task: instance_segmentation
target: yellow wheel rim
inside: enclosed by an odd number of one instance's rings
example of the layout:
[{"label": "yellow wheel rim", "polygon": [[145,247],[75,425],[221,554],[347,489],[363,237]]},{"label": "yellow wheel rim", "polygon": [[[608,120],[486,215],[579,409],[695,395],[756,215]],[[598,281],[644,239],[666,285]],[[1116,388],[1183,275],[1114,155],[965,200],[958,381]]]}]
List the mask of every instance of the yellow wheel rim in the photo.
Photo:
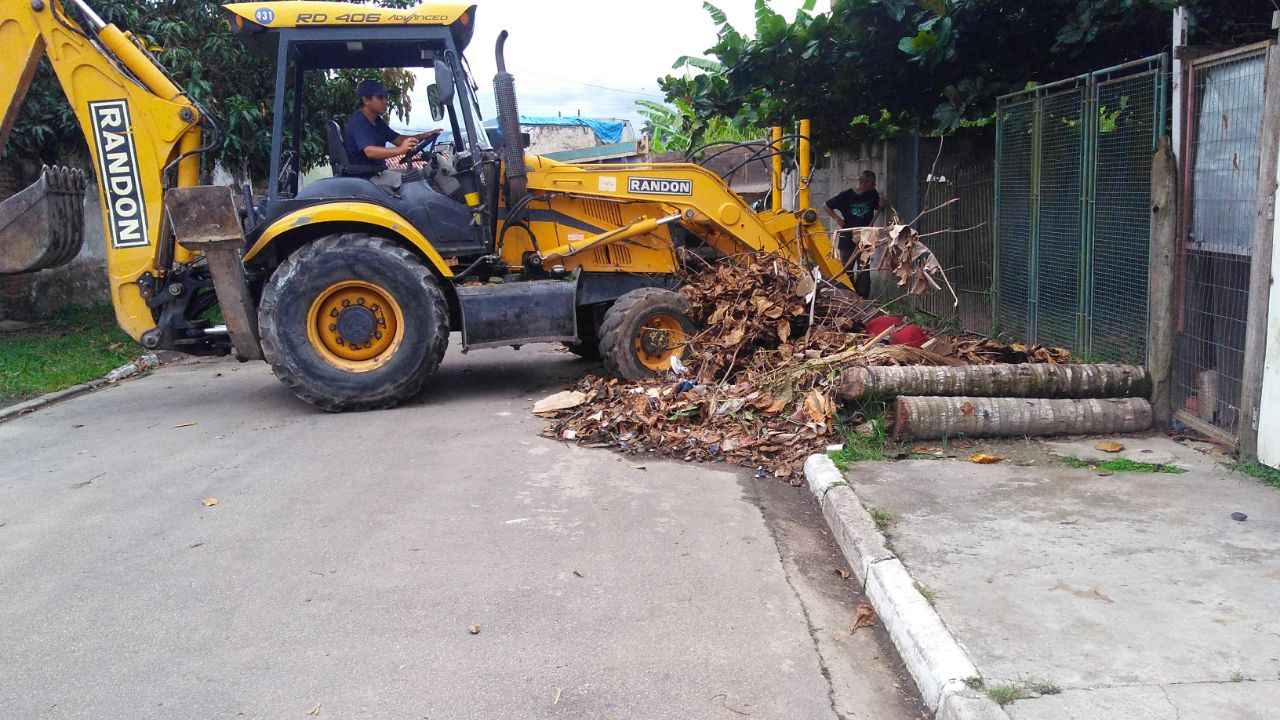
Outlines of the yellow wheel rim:
[{"label": "yellow wheel rim", "polygon": [[352,372],[367,372],[382,366],[394,356],[402,342],[404,333],[404,316],[393,296],[379,285],[362,280],[349,280],[333,284],[317,295],[308,312],[307,329],[310,345],[331,365]]},{"label": "yellow wheel rim", "polygon": [[683,355],[687,341],[687,337],[679,317],[667,314],[655,314],[645,320],[634,342],[637,359],[647,368],[655,372],[663,372],[670,369],[671,358],[675,355]]}]

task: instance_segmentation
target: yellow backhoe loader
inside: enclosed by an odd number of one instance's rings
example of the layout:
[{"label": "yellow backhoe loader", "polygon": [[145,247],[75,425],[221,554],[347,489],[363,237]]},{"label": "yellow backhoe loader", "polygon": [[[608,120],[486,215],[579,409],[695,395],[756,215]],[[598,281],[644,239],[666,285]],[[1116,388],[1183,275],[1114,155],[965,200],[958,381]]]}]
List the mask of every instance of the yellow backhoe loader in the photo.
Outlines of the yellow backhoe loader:
[{"label": "yellow backhoe loader", "polygon": [[[400,10],[336,2],[249,2],[224,5],[228,28],[275,65],[272,150],[264,200],[245,189],[199,185],[202,156],[219,143],[216,119],[182,90],[134,36],[99,18],[84,0],[0,0],[0,89],[1,148],[41,56],[47,56],[87,138],[103,213],[111,294],[120,326],[147,348],[263,359],[299,397],[329,411],[388,407],[416,394],[444,357],[451,330],[461,332],[463,349],[555,341],[582,355],[600,355],[609,371],[627,379],[665,372],[695,331],[677,287],[682,252],[729,255],[750,251],[776,252],[848,285],[808,196],[810,155],[807,121],[787,135],[779,127],[754,157],[771,161],[773,189],[765,209],[754,210],[716,173],[697,163],[565,164],[525,153],[513,80],[504,62],[505,31],[498,39],[495,84],[498,131],[486,131],[464,52],[475,30],[476,5],[445,3]],[[424,144],[414,158],[423,170],[394,183],[344,151],[340,127],[304,128],[302,92],[307,75],[338,68],[432,68],[435,82],[427,89],[433,117],[452,132],[449,148]],[[67,262],[80,246],[80,218],[73,210],[85,190],[81,176],[52,168],[34,186],[0,205],[0,273],[29,272]],[[326,134],[334,177],[303,184],[300,145],[306,133]],[[794,146],[800,181],[796,209],[782,209],[783,146]],[[207,320],[216,305],[225,325]]]}]

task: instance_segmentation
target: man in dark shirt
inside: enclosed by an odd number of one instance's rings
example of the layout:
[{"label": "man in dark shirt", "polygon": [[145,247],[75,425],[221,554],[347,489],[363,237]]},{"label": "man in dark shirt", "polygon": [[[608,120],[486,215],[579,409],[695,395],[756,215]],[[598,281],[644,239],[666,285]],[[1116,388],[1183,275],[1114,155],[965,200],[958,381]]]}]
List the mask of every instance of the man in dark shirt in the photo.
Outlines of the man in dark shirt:
[{"label": "man in dark shirt", "polygon": [[[826,212],[838,222],[840,229],[863,227],[871,227],[874,223],[875,217],[881,206],[881,199],[876,187],[876,176],[874,172],[867,170],[861,174],[857,187],[847,189],[826,201]],[[840,259],[847,267],[854,252],[853,232],[837,232],[837,246]],[[861,297],[870,297],[870,271],[863,270],[853,274],[855,289]]]},{"label": "man in dark shirt", "polygon": [[[420,142],[440,134],[441,130],[436,129],[410,136],[401,135],[392,130],[382,116],[388,109],[387,90],[378,80],[365,79],[357,87],[357,94],[360,98],[361,106],[347,121],[344,130],[344,144],[349,159],[353,164],[366,163],[386,167],[386,159],[404,156],[412,152]],[[388,143],[395,147],[387,147]]]}]

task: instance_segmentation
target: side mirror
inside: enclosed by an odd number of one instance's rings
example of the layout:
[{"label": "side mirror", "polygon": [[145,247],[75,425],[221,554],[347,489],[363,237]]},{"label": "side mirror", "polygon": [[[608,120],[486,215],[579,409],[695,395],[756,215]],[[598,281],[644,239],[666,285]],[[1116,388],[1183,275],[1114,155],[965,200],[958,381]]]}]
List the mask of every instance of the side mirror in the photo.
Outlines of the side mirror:
[{"label": "side mirror", "polygon": [[428,102],[431,116],[434,122],[439,122],[445,117],[445,109],[444,104],[441,100],[439,86],[434,83],[428,86],[427,91]]},{"label": "side mirror", "polygon": [[452,101],[455,91],[455,85],[453,72],[448,62],[442,58],[436,61],[434,65],[438,99],[441,105],[447,105]]}]

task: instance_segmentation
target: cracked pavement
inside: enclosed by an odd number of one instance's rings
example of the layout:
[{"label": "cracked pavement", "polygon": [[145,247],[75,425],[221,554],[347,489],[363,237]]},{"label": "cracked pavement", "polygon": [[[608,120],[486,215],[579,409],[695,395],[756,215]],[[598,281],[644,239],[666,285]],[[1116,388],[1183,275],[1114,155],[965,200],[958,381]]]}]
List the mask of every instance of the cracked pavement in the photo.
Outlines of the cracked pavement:
[{"label": "cracked pavement", "polygon": [[809,493],[723,466],[679,464],[574,447],[541,438],[531,402],[593,367],[564,352],[527,348],[450,354],[426,394],[393,411],[342,415],[322,414],[296,400],[262,365],[208,360],[176,366],[0,424],[0,647],[4,653],[0,717],[45,718],[638,718],[786,718],[903,720],[923,716],[915,692],[881,629],[847,630],[859,599],[856,585],[835,572],[842,562]]}]

